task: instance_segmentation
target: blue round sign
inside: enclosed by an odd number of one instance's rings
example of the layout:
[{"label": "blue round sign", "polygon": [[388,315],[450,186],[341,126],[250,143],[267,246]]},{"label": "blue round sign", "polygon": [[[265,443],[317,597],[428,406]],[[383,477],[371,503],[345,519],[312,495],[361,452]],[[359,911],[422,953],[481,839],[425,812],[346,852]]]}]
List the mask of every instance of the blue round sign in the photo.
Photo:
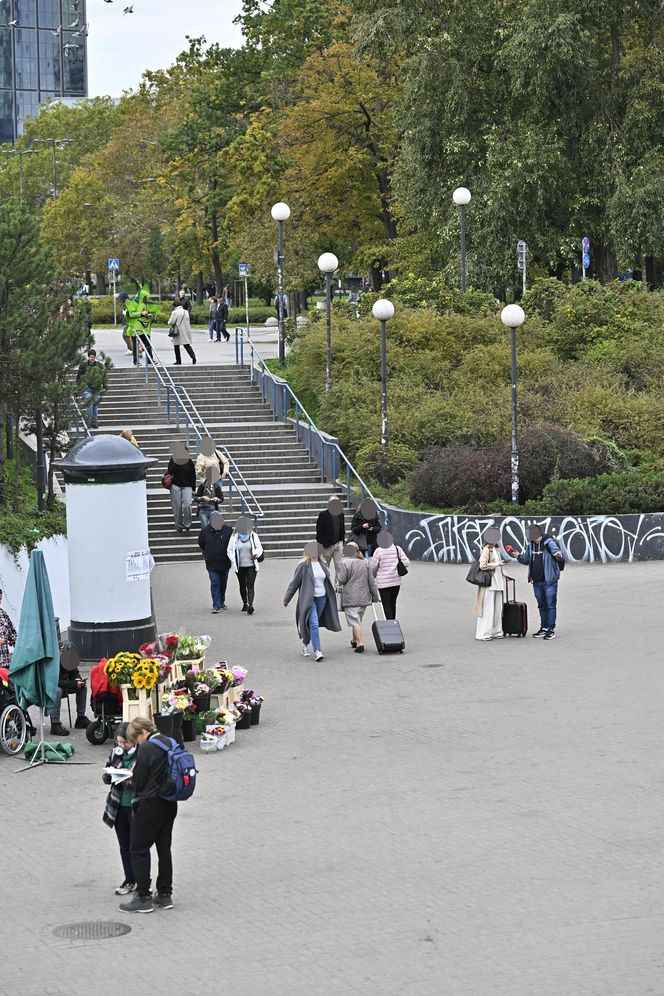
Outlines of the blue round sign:
[{"label": "blue round sign", "polygon": [[584,252],[583,255],[583,265],[584,269],[588,269],[590,265],[590,255],[588,252]]}]

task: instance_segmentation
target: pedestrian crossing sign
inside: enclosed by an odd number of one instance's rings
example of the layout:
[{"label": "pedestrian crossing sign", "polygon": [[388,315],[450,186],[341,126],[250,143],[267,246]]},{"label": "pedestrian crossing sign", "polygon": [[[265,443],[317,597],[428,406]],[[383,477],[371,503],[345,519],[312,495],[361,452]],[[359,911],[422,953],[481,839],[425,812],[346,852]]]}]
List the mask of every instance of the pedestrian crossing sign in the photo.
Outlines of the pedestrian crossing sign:
[{"label": "pedestrian crossing sign", "polygon": [[116,269],[116,271],[120,269],[120,262],[118,258],[108,258],[108,269],[112,271]]}]

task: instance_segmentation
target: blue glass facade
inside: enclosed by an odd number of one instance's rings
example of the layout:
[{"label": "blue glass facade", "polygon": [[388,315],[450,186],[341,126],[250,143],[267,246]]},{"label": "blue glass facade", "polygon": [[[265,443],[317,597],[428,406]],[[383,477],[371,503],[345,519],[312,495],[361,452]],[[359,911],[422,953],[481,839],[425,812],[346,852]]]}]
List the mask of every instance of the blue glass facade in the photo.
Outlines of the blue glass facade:
[{"label": "blue glass facade", "polygon": [[59,97],[85,97],[87,92],[87,49],[85,33],[79,33],[86,23],[86,0],[0,0],[0,143],[14,142],[22,132],[24,118],[36,115],[40,102]]}]

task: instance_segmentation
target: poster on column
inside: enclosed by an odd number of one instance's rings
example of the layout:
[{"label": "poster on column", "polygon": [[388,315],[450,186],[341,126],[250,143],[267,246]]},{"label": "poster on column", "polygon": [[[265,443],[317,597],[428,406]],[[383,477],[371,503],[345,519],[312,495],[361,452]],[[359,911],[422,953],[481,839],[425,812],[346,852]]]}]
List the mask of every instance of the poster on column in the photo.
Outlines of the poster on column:
[{"label": "poster on column", "polygon": [[149,580],[150,574],[155,562],[149,549],[146,549],[127,553],[126,558],[126,579],[128,582],[133,581],[138,581]]}]

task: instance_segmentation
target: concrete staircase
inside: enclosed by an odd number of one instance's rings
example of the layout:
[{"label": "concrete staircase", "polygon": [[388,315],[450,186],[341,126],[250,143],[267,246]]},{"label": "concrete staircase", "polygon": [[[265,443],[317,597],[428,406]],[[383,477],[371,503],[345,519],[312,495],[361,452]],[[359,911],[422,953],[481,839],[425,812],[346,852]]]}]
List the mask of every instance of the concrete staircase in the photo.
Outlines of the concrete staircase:
[{"label": "concrete staircase", "polygon": [[[171,372],[177,384],[185,388],[214,440],[230,452],[265,513],[257,525],[267,556],[293,558],[300,554],[305,542],[315,536],[315,524],[318,513],[325,507],[328,495],[339,490],[321,481],[319,467],[309,462],[307,448],[298,442],[293,427],[273,420],[271,409],[262,402],[258,388],[251,384],[248,369],[234,366],[186,366]],[[157,562],[174,563],[201,558],[197,540],[199,525],[195,517],[190,534],[177,534],[174,528],[169,493],[159,484],[168,464],[172,442],[175,438],[184,439],[184,419],[176,429],[174,405],[170,425],[166,420],[165,399],[159,404],[153,375],[148,386],[142,369],[115,369],[109,373],[109,388],[100,407],[98,432],[120,432],[126,425],[132,428],[143,453],[157,460],[147,474],[150,547]],[[239,498],[235,495],[231,510],[227,497],[222,511],[232,523],[242,510]],[[194,458],[197,451],[197,438],[190,430],[190,449]]]}]

